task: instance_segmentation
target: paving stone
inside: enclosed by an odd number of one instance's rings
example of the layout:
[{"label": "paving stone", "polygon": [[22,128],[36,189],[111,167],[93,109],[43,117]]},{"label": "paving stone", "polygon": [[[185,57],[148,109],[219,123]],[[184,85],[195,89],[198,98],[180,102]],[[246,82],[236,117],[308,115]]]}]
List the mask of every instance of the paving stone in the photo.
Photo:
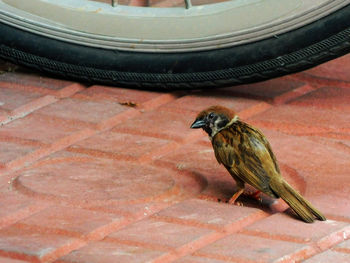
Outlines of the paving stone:
[{"label": "paving stone", "polygon": [[330,196],[334,195],[343,197],[348,196],[349,190],[346,186],[350,179],[347,175],[348,175],[349,160],[350,156],[346,150],[341,150],[330,145],[325,145],[323,142],[316,139],[312,140],[302,137],[289,135],[264,129],[263,131],[270,142],[279,162],[284,163],[295,169],[299,175],[301,180],[305,182],[306,186],[306,196],[321,198],[325,195]]},{"label": "paving stone", "polygon": [[13,72],[9,72],[5,74],[0,75],[0,81],[7,82],[14,84],[18,84],[24,86],[27,90],[31,90],[32,87],[37,87],[47,89],[47,92],[52,91],[56,91],[61,89],[72,84],[73,82],[55,78],[48,78],[43,75],[33,71],[20,67]]},{"label": "paving stone", "polygon": [[150,137],[138,135],[133,135],[107,131],[105,132],[99,133],[87,139],[72,145],[71,150],[89,154],[92,155],[106,157],[117,158],[123,157],[136,159],[157,149],[163,147],[169,143],[169,141],[157,138]]},{"label": "paving stone", "polygon": [[154,137],[164,139],[181,141],[193,131],[189,128],[195,117],[195,113],[187,112],[186,111],[181,113],[161,110],[146,112],[137,117],[130,120],[126,121],[121,124],[117,125],[112,131],[125,133],[135,134]]},{"label": "paving stone", "polygon": [[[318,196],[313,200],[313,204],[323,210],[322,211],[322,212],[332,217],[341,220],[345,220],[343,219],[349,220],[350,218],[350,207],[344,196],[348,195],[348,189],[341,184],[342,183],[332,183],[332,187],[335,184],[335,187],[339,186],[339,189],[332,190],[331,189],[330,194],[324,194],[320,196]],[[344,185],[348,183],[349,182],[345,182]],[[329,180],[331,179],[327,179],[325,180]]]},{"label": "paving stone", "polygon": [[277,260],[286,259],[290,259],[290,262],[299,257],[298,255],[303,253],[308,249],[306,245],[278,240],[264,239],[264,238],[248,236],[240,234],[234,234],[217,241],[205,247],[194,253],[197,256],[204,256],[217,259],[225,259],[230,261],[239,262],[277,262]]},{"label": "paving stone", "polygon": [[11,255],[11,257],[32,261],[36,260],[37,261],[47,261],[55,257],[56,252],[59,248],[62,252],[65,246],[67,250],[71,247],[75,247],[77,240],[73,238],[71,238],[64,236],[55,235],[44,233],[40,233],[39,231],[35,231],[23,229],[20,229],[15,225],[0,230],[0,255]]},{"label": "paving stone", "polygon": [[59,102],[51,104],[37,111],[37,113],[49,116],[53,116],[65,119],[82,121],[90,123],[97,123],[108,119],[125,110],[125,107],[124,107],[118,103],[109,102],[109,101],[100,102],[83,100],[79,100],[70,98],[66,98],[59,101]]},{"label": "paving stone", "polygon": [[13,110],[19,107],[28,103],[33,100],[42,96],[41,94],[28,91],[12,89],[10,88],[0,88],[0,108],[8,110]]},{"label": "paving stone", "polygon": [[331,262],[344,263],[348,263],[350,258],[350,255],[348,254],[343,253],[334,251],[328,250],[313,257],[302,262],[305,263],[327,263]]},{"label": "paving stone", "polygon": [[349,132],[350,128],[350,115],[349,115],[339,111],[332,111],[328,109],[324,109],[317,107],[301,107],[297,105],[280,105],[282,106],[277,106],[253,117],[249,120],[251,124],[255,124],[257,126],[263,126],[267,128],[271,128],[296,135],[305,134],[314,134],[334,132]]},{"label": "paving stone", "polygon": [[191,225],[205,227],[222,231],[234,228],[255,219],[261,217],[263,212],[260,211],[254,208],[242,207],[196,199],[192,199],[180,203],[176,205],[161,211],[153,216],[156,219],[161,219],[170,222],[178,222]]},{"label": "paving stone", "polygon": [[18,119],[7,124],[1,127],[0,131],[0,135],[10,137],[16,137],[29,140],[34,140],[46,143],[51,143],[88,127],[84,123],[78,122],[68,122],[64,120],[60,119],[52,118],[52,117],[34,113],[29,115],[24,118]]},{"label": "paving stone", "polygon": [[[345,251],[349,251],[347,252],[350,253],[350,239],[347,240],[337,245],[336,248],[337,250],[337,248],[342,249]],[[348,238],[348,237],[349,236],[345,237]]]},{"label": "paving stone", "polygon": [[[249,262],[298,262],[307,258],[307,262],[345,262],[349,255],[350,207],[347,202],[350,192],[349,187],[350,134],[348,56],[306,72],[249,85],[220,89],[175,92],[171,93],[127,89],[97,85],[88,88],[78,83],[46,77],[20,67],[13,72],[0,73],[0,123],[0,161],[0,262],[54,262],[58,263],[109,262]],[[216,162],[210,142],[204,132],[189,128],[197,113],[204,108],[215,103],[235,109],[243,119],[260,128],[268,138],[277,157],[284,177],[331,220],[306,224],[287,213],[271,214],[268,206],[253,201],[241,208],[216,201],[229,199],[235,188],[235,183],[225,169]],[[155,3],[164,6],[163,0]]]},{"label": "paving stone", "polygon": [[20,144],[13,142],[0,141],[0,163],[4,165],[25,155],[34,151],[40,147],[37,146]]},{"label": "paving stone", "polygon": [[33,201],[21,195],[10,193],[7,191],[3,191],[5,192],[0,192],[0,201],[2,209],[0,211],[0,217],[3,217],[13,213],[21,209],[28,207],[32,202]]},{"label": "paving stone", "polygon": [[176,248],[182,246],[199,239],[203,236],[211,232],[211,230],[190,226],[181,225],[173,223],[164,222],[153,219],[147,219],[135,223],[129,226],[109,235],[109,238],[125,241],[132,241],[138,243],[149,245],[153,245],[157,246],[161,248]]},{"label": "paving stone", "polygon": [[10,113],[8,110],[2,109],[0,107],[0,121],[2,121],[7,118],[7,117]]},{"label": "paving stone", "polygon": [[110,101],[120,103],[124,103],[131,102],[136,104],[135,106],[139,107],[140,106],[148,101],[153,100],[158,97],[162,95],[162,93],[141,90],[120,88],[110,87],[104,86],[94,85],[72,96],[71,98],[105,102]]},{"label": "paving stone", "polygon": [[237,86],[231,87],[223,90],[229,92],[232,94],[259,99],[261,99],[272,102],[278,97],[284,94],[291,92],[296,89],[306,84],[305,83],[291,79],[288,77],[282,77],[257,83]]},{"label": "paving stone", "polygon": [[102,204],[89,204],[81,205],[85,208],[95,211],[100,211],[105,213],[109,213],[121,215],[128,219],[136,220],[140,220],[149,216],[163,209],[172,205],[175,201],[179,201],[179,196],[174,196],[175,200],[171,200],[171,198],[166,199],[169,202],[159,201],[150,201],[145,203],[125,204],[112,204],[108,203]]},{"label": "paving stone", "polygon": [[43,157],[42,161],[47,162],[54,162],[57,160],[62,160],[75,159],[79,159],[89,158],[89,156],[88,155],[83,153],[73,152],[65,150],[61,150],[53,153],[52,153],[44,158]]},{"label": "paving stone", "polygon": [[28,263],[28,261],[14,259],[8,258],[0,257],[0,263]]},{"label": "paving stone", "polygon": [[259,103],[259,101],[252,99],[245,98],[241,98],[231,91],[231,87],[230,89],[221,89],[218,91],[203,91],[193,92],[186,96],[180,98],[174,101],[163,106],[162,108],[167,109],[173,111],[181,111],[186,110],[197,114],[201,111],[210,106],[215,105],[221,105],[232,109],[238,112],[253,106]]},{"label": "paving stone", "polygon": [[318,89],[295,99],[289,104],[296,105],[306,107],[315,107],[324,109],[335,110],[343,112],[350,112],[350,106],[348,102],[350,101],[350,89],[335,87],[322,87]]},{"label": "paving stone", "polygon": [[203,257],[195,256],[187,256],[180,258],[172,262],[177,263],[223,263],[228,262],[230,261],[226,261],[217,259]]},{"label": "paving stone", "polygon": [[323,246],[328,245],[333,245],[337,241],[334,236],[338,235],[342,236],[345,232],[344,229],[350,228],[348,223],[333,221],[334,220],[320,221],[316,221],[311,224],[307,224],[302,221],[288,215],[279,213],[281,214],[276,214],[257,222],[247,227],[246,230],[250,233],[266,237],[267,238],[277,238],[289,241],[306,243],[310,242],[322,244]]},{"label": "paving stone", "polygon": [[87,158],[83,159],[59,159],[50,161],[34,168],[29,168],[20,172],[16,182],[17,186],[21,191],[26,192],[43,199],[67,201],[74,202],[78,204],[90,203],[95,204],[102,201],[116,203],[144,201],[162,196],[165,198],[176,192],[174,179],[169,170],[166,174],[164,170],[155,168],[151,166],[128,162]]},{"label": "paving stone", "polygon": [[[159,160],[166,163],[181,170],[187,170],[195,172],[197,171],[202,173],[215,174],[219,172],[221,167],[218,163],[215,158],[214,152],[210,143],[205,145],[197,143],[192,143],[194,144],[189,144],[175,150],[161,157]],[[203,135],[205,140],[208,140],[205,135]]]},{"label": "paving stone", "polygon": [[[103,235],[110,228],[114,228],[122,223],[124,217],[114,214],[110,214],[77,208],[58,206],[53,206],[31,216],[18,222],[20,225],[36,226],[43,230],[46,229],[49,233],[58,234],[69,235],[77,237],[86,236],[93,234],[95,236]],[[106,225],[112,225],[109,227]]]},{"label": "paving stone", "polygon": [[0,214],[0,227],[4,227],[17,221],[34,213],[40,209],[36,204],[35,201],[25,196],[16,193],[8,189],[8,183],[7,187],[0,192],[0,207],[1,205]]},{"label": "paving stone", "polygon": [[149,249],[142,247],[125,245],[116,243],[104,242],[93,242],[82,248],[74,251],[54,262],[57,263],[83,263],[87,262],[92,263],[107,263],[124,262],[137,263],[150,262],[165,253],[163,252]]},{"label": "paving stone", "polygon": [[345,55],[347,56],[344,56],[320,65],[314,68],[310,69],[305,72],[306,74],[321,78],[324,78],[337,80],[350,81],[350,77],[348,73],[350,70],[350,55]]}]

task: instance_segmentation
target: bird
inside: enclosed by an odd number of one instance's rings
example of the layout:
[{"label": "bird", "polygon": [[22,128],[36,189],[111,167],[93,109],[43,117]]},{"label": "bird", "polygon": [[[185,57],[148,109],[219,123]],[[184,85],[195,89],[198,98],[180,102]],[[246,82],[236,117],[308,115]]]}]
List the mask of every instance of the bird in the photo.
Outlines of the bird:
[{"label": "bird", "polygon": [[234,204],[239,196],[243,193],[246,183],[273,198],[282,198],[297,215],[304,221],[311,224],[316,219],[324,222],[327,218],[308,201],[283,178],[276,158],[268,141],[261,131],[245,122],[241,121],[235,111],[222,106],[212,106],[199,113],[190,128],[195,129],[201,128],[208,134],[212,144],[217,161],[225,167],[236,182],[237,190],[229,201],[230,204]]}]

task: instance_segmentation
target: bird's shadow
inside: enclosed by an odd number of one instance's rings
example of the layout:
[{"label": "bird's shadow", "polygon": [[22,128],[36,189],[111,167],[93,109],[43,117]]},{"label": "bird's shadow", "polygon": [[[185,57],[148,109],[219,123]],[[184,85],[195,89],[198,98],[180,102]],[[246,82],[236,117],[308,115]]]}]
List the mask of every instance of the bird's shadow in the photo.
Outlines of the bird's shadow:
[{"label": "bird's shadow", "polygon": [[[237,199],[238,207],[240,206],[254,208],[261,210],[269,214],[281,213],[285,213],[294,218],[298,219],[296,215],[282,199],[277,199],[270,197],[265,194],[261,193],[259,194],[259,198],[253,197],[253,193],[257,190],[251,186],[246,185],[245,192]],[[205,199],[210,201],[232,205],[228,203],[229,200],[236,191],[236,185],[233,179],[229,177],[225,178],[215,177],[209,178],[200,173],[196,172],[197,176],[204,177],[206,180],[206,184],[200,193],[201,199]]]}]

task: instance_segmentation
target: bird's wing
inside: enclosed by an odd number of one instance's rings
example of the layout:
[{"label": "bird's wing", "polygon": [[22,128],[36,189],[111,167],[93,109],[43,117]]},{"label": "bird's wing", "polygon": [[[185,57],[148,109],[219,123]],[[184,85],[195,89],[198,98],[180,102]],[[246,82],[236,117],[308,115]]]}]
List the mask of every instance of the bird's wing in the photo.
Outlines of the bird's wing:
[{"label": "bird's wing", "polygon": [[257,130],[244,123],[240,122],[239,125],[235,124],[217,134],[213,139],[213,145],[216,157],[219,163],[222,163],[227,169],[245,182],[249,184],[271,196],[276,196],[269,187],[269,183],[271,176],[280,176],[277,162],[275,157],[268,142],[262,134]]}]

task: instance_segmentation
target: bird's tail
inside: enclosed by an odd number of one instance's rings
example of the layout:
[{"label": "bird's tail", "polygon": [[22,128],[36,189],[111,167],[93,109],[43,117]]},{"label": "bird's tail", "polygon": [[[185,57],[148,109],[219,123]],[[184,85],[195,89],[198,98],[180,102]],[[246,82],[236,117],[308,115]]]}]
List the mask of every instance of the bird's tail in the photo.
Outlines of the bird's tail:
[{"label": "bird's tail", "polygon": [[324,221],[326,220],[325,216],[318,210],[308,201],[304,198],[285,181],[283,179],[282,183],[275,184],[272,182],[270,182],[270,186],[275,193],[279,196],[290,206],[292,210],[306,222],[308,223],[312,223],[316,217],[319,220]]}]

